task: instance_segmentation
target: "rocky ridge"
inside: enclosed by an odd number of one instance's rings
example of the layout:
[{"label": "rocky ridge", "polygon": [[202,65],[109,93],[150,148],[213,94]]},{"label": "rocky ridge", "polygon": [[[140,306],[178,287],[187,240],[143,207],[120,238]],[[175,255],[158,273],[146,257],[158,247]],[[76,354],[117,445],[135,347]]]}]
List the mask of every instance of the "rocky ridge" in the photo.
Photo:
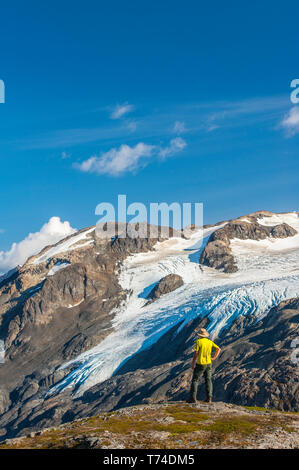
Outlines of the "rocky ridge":
[{"label": "rocky ridge", "polygon": [[263,240],[267,238],[283,238],[292,237],[297,234],[296,230],[286,223],[279,224],[274,226],[268,226],[262,225],[257,221],[261,217],[269,217],[273,214],[265,211],[261,211],[232,221],[230,221],[221,228],[210,235],[208,242],[201,255],[200,263],[213,268],[222,270],[227,273],[235,273],[238,269],[231,250],[230,241],[234,239],[247,240]]},{"label": "rocky ridge", "polygon": [[33,432],[26,436],[0,442],[0,449],[121,449],[197,449],[233,449],[237,448],[248,449],[252,448],[265,449],[299,449],[299,418],[297,413],[284,413],[258,408],[243,407],[219,402],[209,405],[202,403],[194,405],[189,405],[183,402],[174,402],[166,404],[141,405],[123,409],[112,413],[103,413],[89,418],[81,419],[57,427],[46,429],[37,433]]}]

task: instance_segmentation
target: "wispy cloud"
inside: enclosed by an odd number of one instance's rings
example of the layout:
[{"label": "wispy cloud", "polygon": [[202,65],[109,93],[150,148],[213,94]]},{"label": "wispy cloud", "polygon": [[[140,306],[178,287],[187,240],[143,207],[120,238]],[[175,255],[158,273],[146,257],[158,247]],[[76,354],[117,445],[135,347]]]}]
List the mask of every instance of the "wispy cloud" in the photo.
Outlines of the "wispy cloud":
[{"label": "wispy cloud", "polygon": [[288,136],[292,136],[298,133],[299,133],[299,106],[295,106],[290,109],[290,110],[285,116],[281,123],[281,125],[286,131]]},{"label": "wispy cloud", "polygon": [[127,103],[121,104],[123,105],[118,104],[115,106],[110,115],[111,119],[115,119],[113,120],[119,119],[123,117],[134,110],[136,108],[132,105]]},{"label": "wispy cloud", "polygon": [[141,167],[145,166],[151,157],[157,157],[163,159],[165,159],[183,150],[187,144],[182,138],[178,137],[171,140],[169,145],[163,148],[155,145],[151,145],[141,142],[132,147],[128,145],[124,144],[117,148],[113,148],[99,156],[94,155],[81,163],[74,163],[74,167],[80,170],[80,171],[88,173],[105,174],[116,177],[128,172],[134,172]]},{"label": "wispy cloud", "polygon": [[183,150],[187,145],[187,144],[184,139],[180,138],[182,137],[178,137],[176,138],[171,140],[169,146],[162,148],[159,152],[159,156],[163,159],[164,159],[177,153]]},{"label": "wispy cloud", "polygon": [[76,229],[72,228],[68,221],[62,222],[59,217],[53,217],[41,227],[40,231],[34,233],[30,233],[25,239],[17,243],[13,243],[10,249],[5,252],[0,250],[0,272],[6,272],[18,265],[22,265],[28,257],[38,253],[43,248],[48,245],[54,244],[76,231]]},{"label": "wispy cloud", "polygon": [[181,134],[185,132],[186,132],[185,123],[181,121],[177,121],[174,123],[173,132],[177,134]]},{"label": "wispy cloud", "polygon": [[117,127],[109,126],[82,128],[78,128],[59,130],[47,133],[37,138],[32,138],[17,142],[21,148],[26,150],[31,149],[40,149],[65,148],[93,142],[101,141],[101,142],[123,138],[128,134],[128,125],[123,123]]},{"label": "wispy cloud", "polygon": [[221,126],[214,124],[209,124],[206,128],[207,133],[208,132],[211,132],[219,128]]},{"label": "wispy cloud", "polygon": [[208,132],[220,127],[224,127],[247,126],[251,124],[256,124],[260,122],[269,122],[273,121],[281,116],[281,112],[285,109],[288,103],[288,98],[279,96],[277,97],[264,97],[240,100],[241,101],[221,102],[215,103],[214,110],[208,113],[205,127]]},{"label": "wispy cloud", "polygon": [[61,148],[65,150],[70,147],[97,142],[106,142],[115,145],[134,134],[135,138],[141,141],[151,138],[162,138],[169,137],[174,134],[181,135],[188,132],[189,135],[197,135],[201,133],[209,134],[212,130],[219,129],[224,130],[258,125],[262,124],[274,130],[282,119],[283,114],[287,112],[289,105],[289,96],[272,96],[232,101],[213,101],[205,103],[191,103],[176,105],[148,113],[136,120],[127,119],[127,113],[131,110],[133,105],[127,104],[119,105],[109,112],[115,115],[114,121],[104,121],[102,126],[85,128],[80,127],[53,131],[39,136],[33,136],[16,142],[19,148],[26,149],[40,149]]}]

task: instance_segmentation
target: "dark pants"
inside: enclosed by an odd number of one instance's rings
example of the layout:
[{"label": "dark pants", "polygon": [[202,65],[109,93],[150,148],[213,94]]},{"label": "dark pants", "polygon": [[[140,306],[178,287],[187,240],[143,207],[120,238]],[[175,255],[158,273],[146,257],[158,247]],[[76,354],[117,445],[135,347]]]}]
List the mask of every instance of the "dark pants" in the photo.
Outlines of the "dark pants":
[{"label": "dark pants", "polygon": [[203,365],[201,364],[196,364],[195,368],[194,368],[191,386],[190,394],[190,398],[196,400],[197,394],[198,384],[200,379],[204,374],[205,382],[206,394],[206,398],[208,399],[212,398],[212,393],[213,389],[212,382],[212,364]]}]

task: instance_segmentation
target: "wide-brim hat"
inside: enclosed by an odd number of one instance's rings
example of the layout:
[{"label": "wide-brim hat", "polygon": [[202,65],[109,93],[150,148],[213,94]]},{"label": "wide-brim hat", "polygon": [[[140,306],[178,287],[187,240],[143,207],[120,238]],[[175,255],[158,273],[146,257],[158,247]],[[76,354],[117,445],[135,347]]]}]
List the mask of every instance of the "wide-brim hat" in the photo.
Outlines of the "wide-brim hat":
[{"label": "wide-brim hat", "polygon": [[203,337],[209,337],[209,335],[208,331],[204,328],[200,328],[198,331],[198,336]]}]

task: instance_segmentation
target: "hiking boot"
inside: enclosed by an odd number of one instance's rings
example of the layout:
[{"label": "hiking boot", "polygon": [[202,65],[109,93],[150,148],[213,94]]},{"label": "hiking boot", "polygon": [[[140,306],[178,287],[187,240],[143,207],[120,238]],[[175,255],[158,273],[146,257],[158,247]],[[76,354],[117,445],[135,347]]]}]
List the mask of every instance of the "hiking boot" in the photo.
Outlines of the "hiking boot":
[{"label": "hiking boot", "polygon": [[191,397],[185,402],[192,404],[196,404],[197,402],[197,400]]}]

